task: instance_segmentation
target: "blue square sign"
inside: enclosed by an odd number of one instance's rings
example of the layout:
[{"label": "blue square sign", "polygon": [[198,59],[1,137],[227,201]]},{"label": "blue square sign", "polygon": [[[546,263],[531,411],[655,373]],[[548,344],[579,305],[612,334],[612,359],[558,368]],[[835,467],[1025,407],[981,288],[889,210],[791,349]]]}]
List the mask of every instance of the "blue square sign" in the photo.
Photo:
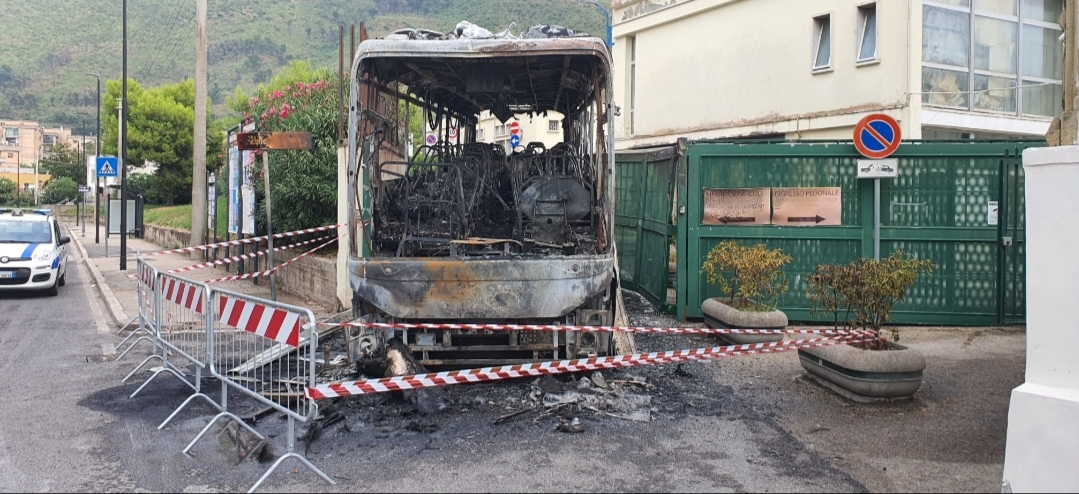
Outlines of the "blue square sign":
[{"label": "blue square sign", "polygon": [[98,177],[118,177],[118,157],[96,157],[96,171]]}]

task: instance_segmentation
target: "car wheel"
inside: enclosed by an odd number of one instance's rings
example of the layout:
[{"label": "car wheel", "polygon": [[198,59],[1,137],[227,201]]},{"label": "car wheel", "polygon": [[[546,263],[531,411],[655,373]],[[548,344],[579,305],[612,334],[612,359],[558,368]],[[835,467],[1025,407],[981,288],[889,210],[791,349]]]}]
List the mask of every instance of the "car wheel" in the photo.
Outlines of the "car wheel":
[{"label": "car wheel", "polygon": [[57,280],[51,287],[45,290],[45,294],[50,297],[54,297],[58,295],[59,280]]},{"label": "car wheel", "polygon": [[57,284],[58,282],[58,286],[65,286],[66,284],[66,270],[59,278]]}]

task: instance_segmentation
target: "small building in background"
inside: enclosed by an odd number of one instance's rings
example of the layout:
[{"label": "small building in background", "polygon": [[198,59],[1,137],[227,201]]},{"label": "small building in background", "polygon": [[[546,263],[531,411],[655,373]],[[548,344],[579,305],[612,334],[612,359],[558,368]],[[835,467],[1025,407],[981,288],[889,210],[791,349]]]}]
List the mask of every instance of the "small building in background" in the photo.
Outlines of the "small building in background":
[{"label": "small building in background", "polygon": [[510,128],[511,122],[517,122],[519,126],[519,134],[521,138],[521,146],[526,146],[532,142],[542,142],[547,149],[561,142],[563,138],[562,127],[563,115],[557,112],[549,112],[545,115],[517,114],[510,120],[504,123],[500,121],[487,110],[480,114],[477,126],[476,142],[500,144],[507,150],[507,154],[511,151],[509,142],[511,134]]},{"label": "small building in background", "polygon": [[701,138],[761,137],[787,139],[850,139],[856,122],[870,113],[885,113],[899,120],[906,139],[1041,138],[1061,110],[1063,51],[1058,20],[1064,0],[875,0],[613,0],[615,95],[622,112],[616,121],[616,148],[622,149],[674,142],[678,137]]}]

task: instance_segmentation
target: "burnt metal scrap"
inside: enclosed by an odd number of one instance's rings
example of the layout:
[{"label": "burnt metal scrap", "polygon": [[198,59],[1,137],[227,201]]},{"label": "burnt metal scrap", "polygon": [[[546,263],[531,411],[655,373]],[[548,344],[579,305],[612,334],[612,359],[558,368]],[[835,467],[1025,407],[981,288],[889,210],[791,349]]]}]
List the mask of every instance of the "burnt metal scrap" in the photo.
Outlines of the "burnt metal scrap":
[{"label": "burnt metal scrap", "polygon": [[500,145],[470,143],[459,146],[423,147],[413,161],[386,161],[378,165],[382,178],[377,197],[373,242],[377,249],[398,257],[438,257],[503,256],[532,253],[588,254],[596,252],[596,222],[594,171],[590,158],[577,153],[570,145],[561,144],[549,150],[537,143],[508,158]]}]

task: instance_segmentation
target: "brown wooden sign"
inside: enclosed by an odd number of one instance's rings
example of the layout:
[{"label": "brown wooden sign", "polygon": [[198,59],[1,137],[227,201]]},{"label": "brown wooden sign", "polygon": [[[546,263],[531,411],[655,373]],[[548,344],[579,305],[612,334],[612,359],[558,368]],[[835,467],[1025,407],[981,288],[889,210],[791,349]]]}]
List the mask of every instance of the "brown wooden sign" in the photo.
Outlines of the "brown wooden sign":
[{"label": "brown wooden sign", "polygon": [[769,188],[721,189],[714,189],[704,188],[703,193],[704,209],[702,223],[708,225],[728,225],[732,226],[769,224],[771,209]]},{"label": "brown wooden sign", "polygon": [[773,208],[772,221],[775,225],[784,226],[817,226],[840,225],[842,213],[842,196],[840,187],[818,187],[814,188],[772,188],[772,200]]},{"label": "brown wooden sign", "polygon": [[306,150],[312,148],[312,138],[310,132],[246,132],[237,134],[237,146],[239,150],[256,150],[260,149],[269,150]]}]

